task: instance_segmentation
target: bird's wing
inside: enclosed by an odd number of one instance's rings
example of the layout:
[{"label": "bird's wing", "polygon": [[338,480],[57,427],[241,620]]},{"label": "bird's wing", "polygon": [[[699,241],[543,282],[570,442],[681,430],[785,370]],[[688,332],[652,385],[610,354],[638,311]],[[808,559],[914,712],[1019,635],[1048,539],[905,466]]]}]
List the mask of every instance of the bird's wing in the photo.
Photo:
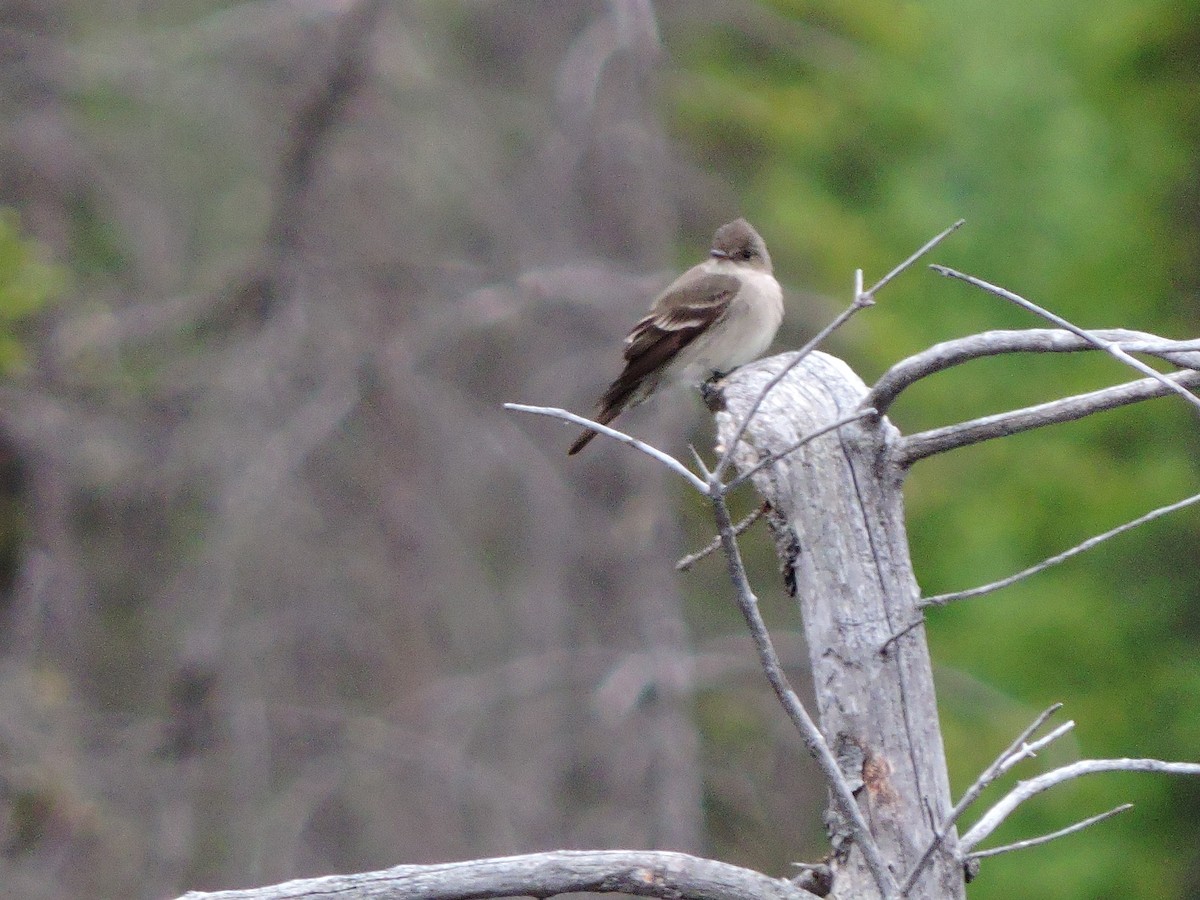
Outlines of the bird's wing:
[{"label": "bird's wing", "polygon": [[625,340],[624,357],[627,361],[626,376],[642,377],[660,367],[724,315],[742,283],[737,277],[726,274],[703,273],[696,275],[689,273],[665,290],[654,303],[649,314],[636,324]]},{"label": "bird's wing", "polygon": [[[596,420],[606,424],[631,404],[641,402],[656,386],[662,368],[678,353],[725,314],[742,283],[736,276],[692,270],[680,277],[656,299],[649,314],[636,324],[625,340],[625,368],[609,387],[597,403]],[[595,435],[595,431],[585,430],[568,451],[572,454],[579,452]]]}]

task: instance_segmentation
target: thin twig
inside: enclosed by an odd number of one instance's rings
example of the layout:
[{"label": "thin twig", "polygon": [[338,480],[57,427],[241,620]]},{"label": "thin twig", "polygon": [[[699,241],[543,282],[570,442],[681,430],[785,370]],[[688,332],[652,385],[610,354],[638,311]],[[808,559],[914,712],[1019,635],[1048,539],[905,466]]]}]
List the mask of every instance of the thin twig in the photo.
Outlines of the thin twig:
[{"label": "thin twig", "polygon": [[997,847],[970,853],[965,857],[969,860],[975,860],[998,855],[1043,844],[1056,839],[1079,831],[1133,808],[1133,803],[1125,803],[1103,813],[1093,816],[1061,829],[1047,834]]},{"label": "thin twig", "polygon": [[1200,502],[1200,493],[1183,500],[1163,506],[1101,534],[1094,536],[1059,554],[1048,558],[1033,566],[1000,580],[971,589],[932,596],[918,602],[919,607],[941,606],[956,601],[984,595],[994,592],[1047,569],[1096,546],[1105,541],[1162,516]]},{"label": "thin twig", "polygon": [[994,831],[1021,803],[1054,786],[1085,775],[1111,771],[1144,772],[1171,774],[1200,775],[1200,763],[1167,762],[1155,759],[1107,759],[1079,761],[1019,783],[1004,797],[986,812],[982,818],[959,840],[961,852],[968,853]]},{"label": "thin twig", "polygon": [[1038,715],[980,775],[959,800],[935,834],[929,845],[903,882],[899,896],[904,897],[910,891],[938,848],[943,842],[965,810],[981,795],[983,791],[1003,773],[1006,762],[1023,752],[1027,740],[1044,725],[1047,720],[1062,708],[1063,703],[1055,703]]},{"label": "thin twig", "polygon": [[749,424],[771,390],[785,378],[787,374],[828,337],[859,311],[875,304],[875,294],[915,263],[963,225],[965,220],[960,219],[924,244],[910,256],[895,267],[869,289],[864,291],[862,287],[862,270],[856,270],[854,296],[850,305],[803,346],[786,366],[764,385],[759,395],[739,424],[715,470],[719,479],[730,465],[736,447],[743,437]]},{"label": "thin twig", "polygon": [[678,460],[668,454],[625,433],[560,408],[540,407],[514,403],[503,403],[505,409],[550,417],[590,428],[600,433],[616,439],[644,453],[662,463],[685,479],[701,493],[707,494],[709,489],[707,483],[692,472]]},{"label": "thin twig", "polygon": [[[719,537],[715,537],[708,545],[701,549],[680,559],[675,566],[676,571],[687,571],[697,562],[705,558],[721,548],[721,542]],[[739,536],[747,530],[760,518],[766,513],[770,505],[764,501],[756,510],[735,525],[734,530],[735,536]]]},{"label": "thin twig", "polygon": [[1025,744],[1007,760],[1001,768],[1000,774],[1005,774],[1024,759],[1036,757],[1037,753],[1056,740],[1073,730],[1076,724],[1074,720],[1068,720],[1040,739]]},{"label": "thin twig", "polygon": [[735,478],[725,485],[725,491],[728,492],[739,486],[765,467],[772,465],[799,449],[818,437],[861,419],[876,415],[876,411],[870,407],[860,409],[855,412],[836,420],[809,433],[784,450],[769,456]]},{"label": "thin twig", "polygon": [[1140,373],[1157,380],[1170,390],[1177,393],[1200,410],[1200,398],[1153,368],[1132,356],[1116,343],[1098,337],[1019,295],[978,278],[947,267],[934,264],[929,268],[944,276],[958,279],[1011,302],[1077,335]]},{"label": "thin twig", "polygon": [[837,809],[846,820],[847,825],[882,896],[893,897],[896,886],[848,782],[826,740],[790,684],[780,663],[745,570],[721,486],[714,472],[710,477],[711,490],[710,497],[730,579],[733,585],[737,602],[746,622],[767,678],[790,719],[799,731],[806,747],[822,771]]},{"label": "thin twig", "polygon": [[919,614],[916,619],[893,634],[880,646],[879,653],[884,656],[887,655],[891,646],[900,639],[924,623],[925,619],[923,614]]},{"label": "thin twig", "polygon": [[965,224],[965,219],[960,219],[929,240],[890,271],[865,293],[868,295],[873,296],[898,276],[915,264],[919,259],[935,248],[954,232]]}]

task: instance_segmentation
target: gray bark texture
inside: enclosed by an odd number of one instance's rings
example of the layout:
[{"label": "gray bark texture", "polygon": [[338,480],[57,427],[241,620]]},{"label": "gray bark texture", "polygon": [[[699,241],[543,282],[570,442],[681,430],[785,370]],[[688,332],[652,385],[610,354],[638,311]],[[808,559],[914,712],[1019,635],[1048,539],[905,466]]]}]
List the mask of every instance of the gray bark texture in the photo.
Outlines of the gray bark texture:
[{"label": "gray bark texture", "polygon": [[744,868],[674,852],[613,850],[609,851],[562,851],[425,866],[399,866],[383,871],[293,881],[271,887],[210,893],[191,892],[179,900],[297,900],[317,897],[350,900],[472,900],[476,898],[522,896],[545,897],[578,892],[613,893],[678,900],[810,900],[815,896],[785,880],[775,879]]},{"label": "gray bark texture", "polygon": [[[891,454],[900,435],[885,417],[864,419],[816,439],[753,477],[754,485],[771,506],[770,517],[786,585],[798,601],[810,657],[821,730],[851,784],[880,849],[898,882],[917,863],[950,809],[949,786],[924,625],[917,625],[892,641],[921,618],[904,523],[901,487],[904,473]],[[858,409],[868,388],[844,362],[816,351],[799,363],[768,395],[735,451],[734,462],[744,472],[769,454],[785,450],[807,434]],[[766,383],[794,358],[784,353],[742,368],[720,385],[725,407],[716,417],[721,442],[728,442]],[[963,869],[954,859],[956,836],[952,830],[908,896],[944,900],[965,897]],[[847,844],[845,826],[830,809],[828,827],[840,863],[833,894],[843,898],[873,898],[879,893],[858,852]]]}]

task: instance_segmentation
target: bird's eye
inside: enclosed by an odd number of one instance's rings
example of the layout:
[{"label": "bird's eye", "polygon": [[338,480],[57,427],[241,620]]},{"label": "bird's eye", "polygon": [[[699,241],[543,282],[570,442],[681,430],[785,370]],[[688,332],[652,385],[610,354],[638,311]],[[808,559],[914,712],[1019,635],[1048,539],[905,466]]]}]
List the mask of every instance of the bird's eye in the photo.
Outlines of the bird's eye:
[{"label": "bird's eye", "polygon": [[754,257],[755,254],[752,248],[746,248],[741,251],[740,255],[743,259],[748,260]]}]

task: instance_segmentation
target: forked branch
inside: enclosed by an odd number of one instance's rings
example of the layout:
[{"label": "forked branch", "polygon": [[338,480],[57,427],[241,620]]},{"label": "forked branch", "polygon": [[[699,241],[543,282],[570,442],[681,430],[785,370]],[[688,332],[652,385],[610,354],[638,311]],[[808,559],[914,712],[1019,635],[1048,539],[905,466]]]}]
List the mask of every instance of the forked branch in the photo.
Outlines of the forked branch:
[{"label": "forked branch", "polygon": [[[699,550],[685,556],[676,562],[675,567],[677,571],[688,571],[696,563],[721,549],[721,539],[718,535],[707,545]],[[770,509],[769,504],[764,502],[735,525],[733,530],[735,536],[739,537],[764,515]]]},{"label": "forked branch", "polygon": [[868,824],[828,742],[792,687],[779,661],[743,565],[732,522],[723,496],[719,493],[711,496],[719,534],[739,608],[745,618],[765,673],[785,711],[803,737],[806,748],[822,770],[838,810],[847,820],[855,841],[883,897],[893,897],[896,884],[872,835]]},{"label": "forked branch", "polygon": [[943,843],[962,815],[992,783],[1023,759],[1033,757],[1037,751],[1070,730],[1075,723],[1069,722],[1033,744],[1026,743],[1063,705],[1056,703],[1045,710],[987,767],[967,790],[938,828],[931,842],[902,884],[900,896],[905,896],[914,886],[936,851]]},{"label": "forked branch", "polygon": [[1042,792],[1063,783],[1089,774],[1118,771],[1169,774],[1200,775],[1200,763],[1169,762],[1153,759],[1123,759],[1083,760],[1051,771],[1019,783],[1004,797],[986,812],[976,824],[959,839],[961,852],[968,853],[986,838],[1021,804]]}]

